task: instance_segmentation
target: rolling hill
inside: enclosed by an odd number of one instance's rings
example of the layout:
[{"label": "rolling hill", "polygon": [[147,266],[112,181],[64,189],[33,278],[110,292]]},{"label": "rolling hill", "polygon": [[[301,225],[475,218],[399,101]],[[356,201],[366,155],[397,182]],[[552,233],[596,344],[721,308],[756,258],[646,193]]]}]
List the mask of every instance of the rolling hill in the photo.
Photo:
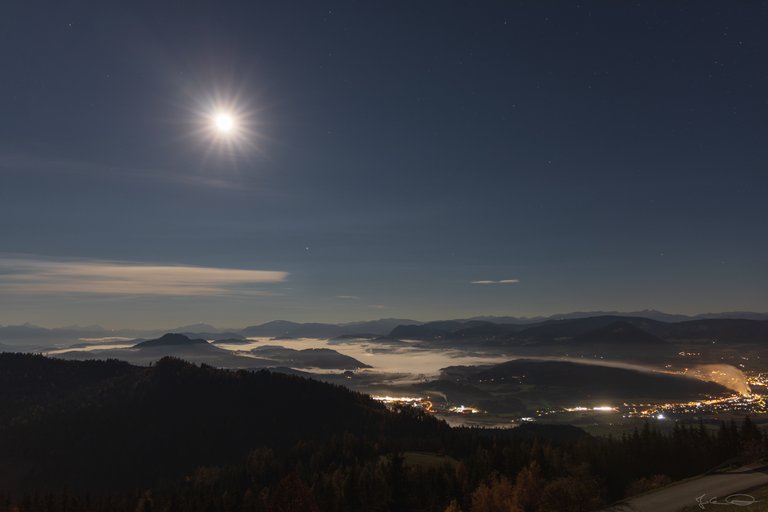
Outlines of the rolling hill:
[{"label": "rolling hill", "polygon": [[728,389],[718,384],[698,380],[678,375],[643,370],[638,368],[610,366],[563,361],[520,359],[499,364],[491,367],[468,372],[467,381],[476,385],[482,384],[497,388],[501,386],[508,390],[513,390],[521,385],[537,387],[541,390],[559,388],[565,396],[569,396],[575,399],[589,397],[596,399],[634,399],[641,398],[668,399],[697,399],[705,396],[733,394]]},{"label": "rolling hill", "polygon": [[435,420],[410,420],[405,416],[395,416],[370,398],[339,387],[292,376],[267,372],[233,372],[198,366],[167,357],[148,369],[113,361],[84,362],[56,360],[34,355],[0,354],[0,491],[11,489],[49,489],[124,490],[186,475],[199,466],[235,463],[253,449],[265,445],[276,451],[296,444],[347,433],[369,438],[371,443],[381,442],[384,432],[393,442],[401,438],[397,424],[408,425],[414,434],[425,439],[447,427]]}]

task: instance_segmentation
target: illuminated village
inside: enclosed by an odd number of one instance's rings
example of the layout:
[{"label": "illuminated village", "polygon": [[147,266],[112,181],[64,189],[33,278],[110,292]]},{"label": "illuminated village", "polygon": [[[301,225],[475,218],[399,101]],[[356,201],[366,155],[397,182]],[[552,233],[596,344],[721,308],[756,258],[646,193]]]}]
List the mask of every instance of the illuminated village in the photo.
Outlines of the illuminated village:
[{"label": "illuminated village", "polygon": [[[533,416],[522,416],[508,420],[511,426],[534,421],[560,422],[573,421],[579,418],[594,418],[602,417],[613,423],[622,419],[649,419],[661,421],[717,421],[748,416],[755,418],[768,418],[768,372],[756,372],[746,375],[746,388],[744,392],[722,397],[712,397],[699,400],[683,402],[655,402],[638,403],[626,402],[618,405],[604,404],[584,404],[535,410]],[[449,417],[459,415],[485,416],[490,414],[474,406],[433,400],[429,397],[374,395],[373,399],[394,408],[411,406],[441,417]]]}]

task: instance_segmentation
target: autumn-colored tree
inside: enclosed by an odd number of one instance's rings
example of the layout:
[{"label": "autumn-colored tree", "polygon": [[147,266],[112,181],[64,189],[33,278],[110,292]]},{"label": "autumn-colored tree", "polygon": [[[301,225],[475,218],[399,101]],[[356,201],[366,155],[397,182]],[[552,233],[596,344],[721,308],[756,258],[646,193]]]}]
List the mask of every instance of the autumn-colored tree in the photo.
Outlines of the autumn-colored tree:
[{"label": "autumn-colored tree", "polygon": [[542,492],[545,482],[542,476],[538,463],[534,461],[520,471],[517,476],[515,482],[513,496],[513,501],[515,508],[509,510],[516,512],[537,512]]},{"label": "autumn-colored tree", "polygon": [[567,476],[550,481],[543,489],[538,501],[537,512],[587,512],[598,508],[605,504],[600,487],[595,479],[587,476]]},{"label": "autumn-colored tree", "polygon": [[291,473],[280,481],[272,494],[270,501],[269,512],[319,512],[319,508],[310,489],[296,473]]},{"label": "autumn-colored tree", "polygon": [[446,508],[443,512],[462,512],[462,511],[457,501],[454,498]]},{"label": "autumn-colored tree", "polygon": [[510,480],[504,476],[496,476],[487,483],[480,484],[472,494],[471,505],[471,512],[512,512],[516,510],[515,506],[514,487]]}]

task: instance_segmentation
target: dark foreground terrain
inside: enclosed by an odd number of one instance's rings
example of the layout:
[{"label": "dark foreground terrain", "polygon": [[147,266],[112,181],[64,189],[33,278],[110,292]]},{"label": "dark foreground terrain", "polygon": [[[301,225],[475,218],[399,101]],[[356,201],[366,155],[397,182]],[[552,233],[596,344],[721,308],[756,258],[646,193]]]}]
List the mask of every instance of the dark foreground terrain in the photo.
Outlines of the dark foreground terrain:
[{"label": "dark foreground terrain", "polygon": [[677,426],[669,436],[647,426],[622,438],[595,438],[571,426],[526,426],[510,430],[453,429],[426,413],[410,408],[390,411],[368,397],[337,386],[273,372],[225,371],[168,358],[146,368],[115,361],[64,361],[34,355],[0,354],[0,511],[40,512],[79,511],[459,511],[584,511],[597,509],[615,500],[707,470],[725,461],[758,459],[765,452],[768,438],[750,422],[725,424],[713,432],[699,425]]}]

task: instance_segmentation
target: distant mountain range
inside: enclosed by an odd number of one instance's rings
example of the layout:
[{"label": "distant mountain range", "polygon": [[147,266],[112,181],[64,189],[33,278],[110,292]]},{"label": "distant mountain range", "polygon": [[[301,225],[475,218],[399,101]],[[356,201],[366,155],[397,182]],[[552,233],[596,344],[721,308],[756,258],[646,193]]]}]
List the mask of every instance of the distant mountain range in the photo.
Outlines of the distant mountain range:
[{"label": "distant mountain range", "polygon": [[406,319],[382,319],[378,320],[340,324],[320,323],[299,323],[281,320],[273,321],[258,325],[248,326],[239,332],[248,337],[293,337],[297,338],[306,337],[332,338],[347,334],[365,333],[381,335],[387,334],[398,325],[407,324],[421,324],[422,322]]},{"label": "distant mountain range", "polygon": [[70,326],[58,328],[46,328],[28,324],[0,326],[0,344],[6,345],[12,348],[16,346],[30,346],[49,347],[53,345],[69,344],[92,339],[98,340],[106,338],[122,338],[126,340],[158,337],[167,332],[180,333],[192,338],[202,338],[208,340],[233,339],[248,337],[306,337],[331,338],[347,334],[367,333],[378,336],[387,334],[399,324],[420,324],[421,322],[409,319],[379,319],[377,320],[337,324],[325,323],[300,323],[278,320],[242,328],[218,328],[208,324],[201,323],[182,326],[169,329],[122,329],[112,330],[97,326]]},{"label": "distant mountain range", "polygon": [[463,322],[435,322],[399,326],[390,333],[390,337],[423,341],[453,343],[482,342],[504,345],[528,346],[533,345],[556,345],[560,344],[577,345],[611,346],[632,345],[664,347],[670,343],[683,342],[759,343],[768,341],[768,320],[732,319],[703,319],[680,322],[666,322],[642,317],[605,315],[570,319],[551,320],[530,324],[506,324],[470,320]]},{"label": "distant mountain range", "polygon": [[[662,340],[712,337],[753,342],[756,338],[767,339],[763,326],[768,322],[768,313],[743,312],[713,313],[690,316],[669,314],[653,310],[645,310],[631,313],[605,312],[578,312],[541,317],[491,316],[428,322],[394,318],[338,324],[330,323],[301,323],[279,320],[242,328],[218,328],[210,324],[200,323],[162,330],[121,329],[111,330],[98,326],[70,326],[58,328],[45,328],[29,324],[0,326],[0,344],[10,347],[47,347],[84,341],[120,338],[127,340],[158,337],[166,332],[180,333],[192,338],[201,338],[206,340],[241,339],[246,337],[293,338],[332,338],[362,336],[368,337],[385,336],[422,340],[453,339],[511,339],[540,342],[586,335],[590,330],[606,328],[613,322],[625,322],[625,326],[614,326],[611,341],[616,334],[619,340],[640,339],[639,329]],[[607,334],[594,333],[595,340]],[[644,342],[652,342],[647,336]]]},{"label": "distant mountain range", "polygon": [[609,311],[600,311],[574,312],[548,316],[526,317],[504,316],[478,316],[469,318],[466,320],[478,320],[496,323],[538,323],[550,320],[566,320],[600,316],[612,316],[641,317],[666,322],[679,322],[706,319],[737,319],[768,320],[768,313],[748,312],[739,311],[733,312],[708,313],[693,315],[671,314],[651,309],[631,312]]}]

